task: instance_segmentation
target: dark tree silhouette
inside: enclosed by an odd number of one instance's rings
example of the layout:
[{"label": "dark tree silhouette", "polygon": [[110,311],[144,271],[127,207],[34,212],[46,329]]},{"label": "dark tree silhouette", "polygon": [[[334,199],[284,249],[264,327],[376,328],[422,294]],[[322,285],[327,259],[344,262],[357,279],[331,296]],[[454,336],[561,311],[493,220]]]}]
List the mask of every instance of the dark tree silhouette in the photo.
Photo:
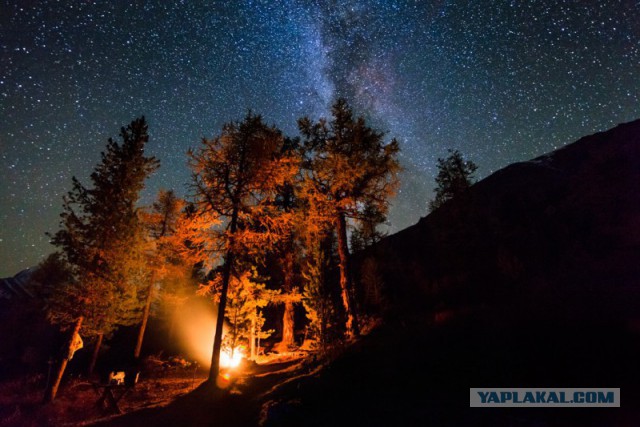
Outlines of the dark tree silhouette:
[{"label": "dark tree silhouette", "polygon": [[429,202],[429,210],[434,211],[448,201],[460,195],[465,194],[469,187],[475,182],[473,174],[477,169],[476,164],[471,161],[465,161],[459,150],[448,150],[449,154],[448,158],[438,158],[437,166],[439,171],[436,178],[435,199]]}]

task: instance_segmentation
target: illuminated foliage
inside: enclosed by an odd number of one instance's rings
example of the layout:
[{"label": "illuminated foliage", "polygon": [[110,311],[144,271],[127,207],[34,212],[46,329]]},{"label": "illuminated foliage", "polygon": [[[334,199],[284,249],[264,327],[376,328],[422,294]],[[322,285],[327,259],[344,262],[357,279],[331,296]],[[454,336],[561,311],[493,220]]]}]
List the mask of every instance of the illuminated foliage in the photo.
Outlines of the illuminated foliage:
[{"label": "illuminated foliage", "polygon": [[146,299],[134,353],[134,357],[139,357],[146,327],[151,311],[152,303],[157,294],[168,309],[171,318],[180,306],[184,304],[195,288],[195,283],[193,279],[194,267],[200,260],[200,254],[198,250],[194,250],[190,244],[192,229],[196,224],[190,220],[185,201],[177,197],[172,190],[161,190],[151,208],[141,212],[141,216],[147,231],[146,267],[148,271],[147,280]]},{"label": "illuminated foliage", "polygon": [[[223,349],[231,353],[240,345],[250,349],[250,357],[254,358],[257,354],[257,341],[268,338],[274,330],[263,330],[265,319],[261,310],[278,298],[279,291],[266,289],[264,282],[257,274],[256,269],[254,268],[249,271],[245,271],[238,276],[232,276],[228,292],[228,303],[225,312],[225,316],[229,326],[226,334],[223,338]],[[213,279],[200,287],[199,293],[213,296],[215,300],[219,302],[222,283],[222,274],[216,274]]]},{"label": "illuminated foliage", "polygon": [[[64,199],[61,228],[52,238],[52,243],[60,249],[60,260],[66,264],[69,274],[69,280],[59,284],[50,294],[47,313],[50,320],[64,328],[73,328],[73,334],[77,333],[102,335],[111,332],[117,325],[132,324],[137,317],[135,313],[139,305],[137,284],[145,273],[144,264],[145,240],[136,205],[146,178],[160,166],[156,158],[144,156],[144,148],[148,141],[147,126],[143,117],[133,121],[120,132],[122,143],[109,139],[106,151],[101,154],[101,160],[90,177],[92,188],[86,188],[74,176],[72,189]],[[68,359],[63,359],[55,379],[46,394],[45,400],[53,400]]]},{"label": "illuminated foliage", "polygon": [[274,201],[278,187],[284,185],[297,170],[296,165],[286,156],[282,156],[284,140],[279,130],[264,124],[261,117],[248,113],[243,121],[225,124],[219,136],[211,140],[203,139],[200,149],[189,151],[194,201],[199,214],[219,217],[224,220],[224,226],[210,228],[201,242],[213,256],[223,256],[219,304],[209,380],[214,383],[219,373],[219,361],[222,342],[222,328],[226,308],[229,285],[233,274],[238,275],[237,268],[238,261],[247,257],[259,257],[266,248],[279,240],[287,223],[286,218],[278,214]]}]

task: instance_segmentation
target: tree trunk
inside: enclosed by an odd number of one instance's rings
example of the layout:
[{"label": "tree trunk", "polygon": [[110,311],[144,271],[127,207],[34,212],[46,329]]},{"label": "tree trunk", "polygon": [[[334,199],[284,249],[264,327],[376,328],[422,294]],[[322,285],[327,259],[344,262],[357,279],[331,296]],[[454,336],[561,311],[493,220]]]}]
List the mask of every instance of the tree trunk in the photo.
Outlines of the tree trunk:
[{"label": "tree trunk", "polygon": [[[295,345],[294,338],[294,330],[295,326],[294,321],[294,304],[289,300],[285,300],[285,307],[283,317],[283,322],[282,339],[278,346],[281,350],[286,350]],[[286,295],[293,292],[293,283],[294,279],[293,275],[294,263],[293,248],[291,248],[286,255],[285,253],[285,263],[284,282],[283,286]]]},{"label": "tree trunk", "polygon": [[359,328],[357,316],[352,296],[352,286],[350,272],[350,257],[348,247],[347,239],[346,220],[345,216],[341,212],[336,219],[337,225],[338,249],[340,261],[340,277],[341,297],[347,318],[346,325],[346,333],[348,337],[354,337],[359,335]]},{"label": "tree trunk", "polygon": [[251,319],[250,340],[250,356],[251,360],[254,360],[256,356],[256,348],[255,344],[256,330],[257,306],[256,308],[256,312],[252,315]]},{"label": "tree trunk", "polygon": [[44,402],[47,403],[52,402],[55,398],[69,359],[71,349],[75,335],[79,333],[83,320],[82,316],[77,319],[61,359],[57,370],[53,380],[48,386],[46,390],[45,389]]},{"label": "tree trunk", "polygon": [[285,301],[285,306],[283,320],[283,333],[281,345],[282,349],[287,348],[294,346],[294,305],[290,300]]},{"label": "tree trunk", "polygon": [[149,286],[145,305],[143,313],[142,322],[139,329],[138,334],[136,345],[134,352],[134,358],[138,359],[140,355],[143,340],[150,313],[150,309],[153,298],[155,283],[155,273],[156,272],[152,273]]},{"label": "tree trunk", "polygon": [[224,324],[224,316],[226,307],[228,291],[232,267],[234,259],[233,237],[236,231],[238,214],[237,209],[234,208],[231,219],[230,228],[230,240],[223,268],[222,286],[217,316],[216,326],[213,345],[211,364],[208,381],[213,384],[215,384],[220,371],[220,355],[222,343],[222,331]]},{"label": "tree trunk", "polygon": [[95,344],[91,359],[88,370],[88,374],[90,377],[93,373],[98,357],[99,352],[103,341],[103,334],[102,332],[98,334],[96,343]]}]

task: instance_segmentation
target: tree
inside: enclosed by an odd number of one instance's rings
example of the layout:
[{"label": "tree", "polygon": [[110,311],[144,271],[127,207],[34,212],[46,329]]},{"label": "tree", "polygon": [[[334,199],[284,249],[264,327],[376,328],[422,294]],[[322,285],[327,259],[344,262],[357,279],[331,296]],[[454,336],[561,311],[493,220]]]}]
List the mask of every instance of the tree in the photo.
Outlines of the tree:
[{"label": "tree", "polygon": [[384,135],[370,128],[362,117],[354,118],[352,111],[344,99],[340,99],[332,106],[332,118],[330,122],[322,119],[315,123],[307,118],[300,119],[298,123],[303,139],[304,184],[302,193],[312,209],[312,222],[329,222],[335,227],[338,239],[341,297],[347,317],[346,324],[347,336],[359,335],[359,327],[355,308],[350,267],[350,256],[347,238],[348,219],[359,217],[365,206],[370,206],[384,215],[388,209],[388,199],[395,193],[398,183],[397,174],[400,168],[397,156],[400,147],[395,139],[385,145],[383,139]]},{"label": "tree", "polygon": [[[232,276],[228,292],[228,304],[225,312],[225,316],[230,326],[229,331],[223,339],[223,344],[232,358],[240,346],[248,346],[250,359],[254,359],[258,352],[256,340],[266,339],[272,334],[273,330],[263,330],[265,320],[260,310],[275,300],[280,291],[266,289],[265,285],[257,274],[255,267],[241,273],[237,276]],[[219,299],[222,280],[221,274],[216,274],[214,279],[201,286],[198,293],[204,295],[214,295],[214,298]]]},{"label": "tree", "polygon": [[[189,152],[195,203],[202,214],[214,215],[225,220],[225,227],[216,234],[210,234],[206,239],[214,253],[224,253],[218,309],[209,380],[214,385],[218,376],[223,327],[229,284],[238,257],[247,254],[255,254],[277,239],[283,225],[281,221],[274,221],[273,204],[277,186],[282,185],[295,170],[295,166],[281,157],[283,140],[280,131],[263,123],[261,116],[249,112],[241,122],[234,122],[224,125],[221,135],[211,140],[203,139],[199,150]],[[253,225],[259,220],[259,227]]]},{"label": "tree", "polygon": [[120,132],[122,144],[109,138],[106,151],[101,154],[101,160],[90,177],[92,188],[86,188],[74,176],[72,189],[64,199],[60,230],[52,236],[52,243],[59,248],[61,260],[68,266],[69,279],[52,291],[47,303],[48,307],[47,314],[51,321],[72,332],[54,378],[45,393],[45,402],[54,399],[68,361],[72,354],[73,344],[82,329],[87,333],[98,336],[97,342],[119,324],[128,324],[134,317],[132,312],[138,307],[137,288],[134,281],[143,264],[143,231],[139,219],[136,205],[146,178],[160,166],[156,158],[144,156],[144,149],[148,140],[147,125],[143,117],[133,121]]},{"label": "tree", "polygon": [[306,255],[304,268],[302,274],[305,280],[302,296],[302,300],[308,322],[305,340],[315,344],[321,351],[325,351],[330,340],[330,331],[334,325],[336,314],[334,307],[334,299],[327,281],[327,273],[332,267],[330,249],[333,243],[333,234],[325,230],[318,233],[309,233],[305,235],[305,243]]},{"label": "tree", "polygon": [[145,302],[134,353],[135,358],[139,358],[152,303],[160,285],[165,285],[162,293],[167,301],[171,300],[174,305],[184,300],[180,285],[188,282],[192,275],[194,266],[199,260],[197,251],[190,250],[188,246],[189,238],[189,232],[187,228],[190,224],[183,211],[186,205],[185,201],[177,197],[172,190],[160,190],[156,200],[148,211],[142,211],[142,217],[147,230],[148,246],[146,253],[148,275]]},{"label": "tree", "polygon": [[[301,302],[301,295],[299,286],[296,282],[296,268],[300,262],[301,246],[300,238],[302,234],[301,227],[306,226],[301,221],[301,201],[298,196],[300,181],[300,174],[290,175],[283,185],[278,186],[275,200],[276,212],[278,216],[277,220],[283,224],[281,238],[273,249],[273,255],[279,259],[279,266],[282,273],[282,292],[277,299],[277,302],[284,305],[282,324],[282,340],[273,347],[276,352],[286,352],[291,350],[295,345],[294,333],[295,327],[294,305]],[[287,138],[284,142],[282,156],[288,159],[291,164],[296,166],[296,172],[299,172],[301,161],[298,138],[293,139]]]},{"label": "tree", "polygon": [[357,226],[352,230],[350,242],[351,242],[351,251],[356,252],[373,245],[385,237],[385,233],[379,231],[378,226],[386,221],[386,215],[383,213],[378,211],[375,206],[366,205],[359,215],[356,219]]},{"label": "tree", "polygon": [[469,188],[474,182],[474,173],[477,169],[477,165],[471,161],[465,161],[460,151],[448,149],[449,155],[446,159],[438,158],[437,162],[438,172],[436,179],[435,198],[429,204],[430,212],[434,211],[448,201],[467,192]]}]

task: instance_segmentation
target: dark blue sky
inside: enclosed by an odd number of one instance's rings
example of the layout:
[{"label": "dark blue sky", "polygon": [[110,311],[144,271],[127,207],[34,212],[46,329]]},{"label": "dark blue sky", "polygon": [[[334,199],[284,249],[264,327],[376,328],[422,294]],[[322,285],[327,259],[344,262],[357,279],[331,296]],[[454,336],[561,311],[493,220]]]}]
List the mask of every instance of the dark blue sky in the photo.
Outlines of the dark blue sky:
[{"label": "dark blue sky", "polygon": [[479,165],[479,178],[511,163],[543,154],[583,136],[640,117],[640,4],[636,0],[532,1],[251,1],[223,2],[201,1],[1,1],[0,9],[0,278],[34,265],[53,249],[44,233],[57,230],[63,195],[70,189],[72,174],[85,182],[109,136],[116,136],[120,127],[143,113],[150,125],[149,151],[162,160],[162,167],[150,181],[143,201],[147,203],[159,188],[172,188],[184,194],[189,177],[185,152],[203,137],[216,135],[224,122],[241,118],[249,107],[292,136],[297,134],[296,119],[306,114],[314,118],[325,115],[333,99],[342,95],[377,128],[402,141],[403,184],[390,215],[391,231],[402,229],[425,215],[433,184],[436,159],[446,155],[447,148],[457,148]]}]

